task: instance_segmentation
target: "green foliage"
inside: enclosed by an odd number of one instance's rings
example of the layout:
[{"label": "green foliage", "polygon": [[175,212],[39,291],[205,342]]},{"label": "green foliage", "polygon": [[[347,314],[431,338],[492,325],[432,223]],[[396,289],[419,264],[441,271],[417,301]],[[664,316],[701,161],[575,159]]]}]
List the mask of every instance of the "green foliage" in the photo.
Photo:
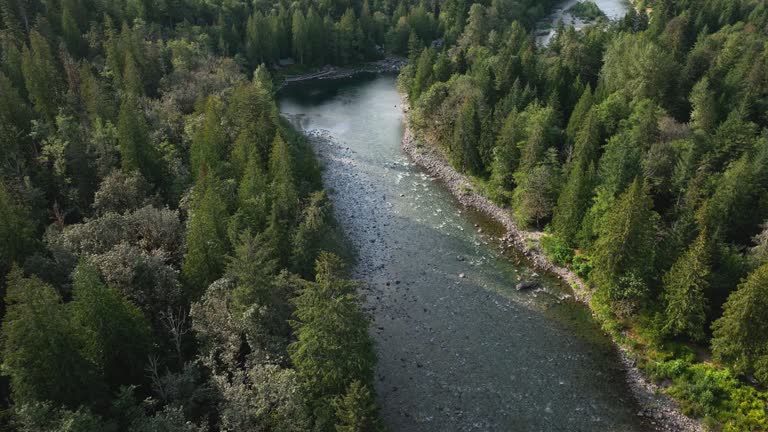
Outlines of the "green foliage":
[{"label": "green foliage", "polygon": [[574,257],[574,252],[566,243],[559,238],[553,235],[547,235],[541,238],[541,244],[546,255],[555,262],[561,265],[566,265],[571,263]]},{"label": "green foliage", "polygon": [[722,317],[713,324],[712,352],[720,360],[732,366],[737,373],[748,374],[753,374],[763,383],[768,382],[768,312],[766,289],[768,289],[768,263],[753,271],[729,297],[725,305]]},{"label": "green foliage", "polygon": [[335,428],[336,432],[372,432],[384,430],[378,417],[378,411],[373,394],[360,381],[356,380],[350,384],[349,388],[344,396],[335,402],[336,415],[339,420]]},{"label": "green foliage", "polygon": [[708,280],[710,272],[710,256],[708,240],[706,231],[703,231],[689,248],[673,265],[663,278],[666,307],[665,315],[666,319],[664,330],[675,336],[686,335],[692,339],[698,341],[704,340],[707,308],[708,304],[705,294],[709,289]]},{"label": "green foliage", "polygon": [[588,0],[583,0],[585,1],[580,1],[573,5],[567,11],[575,16],[584,20],[594,20],[601,17],[605,17],[605,14],[594,1]]},{"label": "green foliage", "polygon": [[591,252],[593,270],[590,276],[600,289],[607,291],[611,299],[618,300],[622,299],[634,301],[640,300],[648,294],[646,285],[654,275],[654,254],[656,243],[658,216],[653,210],[653,205],[646,186],[640,179],[636,179],[608,210],[601,222],[598,233],[598,237]]},{"label": "green foliage", "polygon": [[225,257],[229,250],[229,245],[226,228],[229,215],[226,202],[222,198],[222,188],[220,180],[213,174],[206,174],[200,176],[195,186],[193,201],[187,228],[187,251],[182,268],[182,274],[189,287],[188,297],[194,299],[198,297],[207,286],[223,274],[225,261]]},{"label": "green foliage", "polygon": [[11,391],[15,402],[21,406],[28,403],[48,401],[76,409],[80,404],[95,403],[104,397],[104,387],[96,372],[96,367],[84,354],[85,343],[81,330],[73,321],[62,306],[60,297],[51,286],[35,277],[25,278],[19,269],[13,269],[8,277],[6,299],[7,308],[2,327],[2,369],[4,374],[10,377]]},{"label": "green foliage", "polygon": [[84,261],[76,268],[73,277],[73,300],[67,305],[73,321],[84,341],[83,352],[94,364],[103,375],[106,383],[114,390],[123,385],[141,382],[145,371],[145,363],[151,350],[151,337],[149,324],[139,309],[128,301],[121,293],[103,283],[97,270],[90,264]]},{"label": "green foliage", "polygon": [[22,70],[29,96],[38,112],[51,122],[58,113],[58,105],[63,86],[61,81],[59,66],[54,57],[49,43],[44,36],[35,30],[30,33],[30,44],[23,47],[22,58]]},{"label": "green foliage", "polygon": [[220,107],[220,103],[215,97],[210,97],[205,104],[204,119],[202,124],[193,137],[190,148],[190,171],[196,178],[202,171],[219,175],[223,174],[222,171],[222,165],[227,153],[228,147],[228,139],[219,113]]},{"label": "green foliage", "polygon": [[[328,430],[337,421],[332,401],[346,393],[351,383],[357,380],[368,386],[372,381],[375,358],[372,345],[367,333],[368,319],[360,310],[356,293],[357,284],[347,278],[343,264],[339,258],[331,254],[321,253],[316,264],[316,282],[307,284],[293,301],[296,307],[292,324],[297,340],[289,346],[290,356],[306,392],[308,404],[316,420],[317,428]],[[342,424],[348,421],[348,413],[342,410]]]},{"label": "green foliage", "polygon": [[151,143],[147,125],[137,100],[130,96],[121,103],[118,119],[117,134],[119,148],[123,170],[127,172],[138,170],[147,179],[156,182],[160,180],[161,170],[157,154]]}]

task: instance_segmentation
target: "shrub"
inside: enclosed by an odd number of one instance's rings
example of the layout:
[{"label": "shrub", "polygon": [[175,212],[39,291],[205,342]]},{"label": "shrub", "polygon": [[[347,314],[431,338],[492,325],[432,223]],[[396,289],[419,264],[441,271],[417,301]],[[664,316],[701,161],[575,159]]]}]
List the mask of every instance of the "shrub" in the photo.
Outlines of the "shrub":
[{"label": "shrub", "polygon": [[575,254],[572,260],[572,264],[571,268],[578,276],[584,279],[588,278],[592,268],[589,257],[583,254]]},{"label": "shrub", "polygon": [[541,238],[541,244],[545,254],[555,262],[562,265],[566,265],[570,263],[574,257],[572,249],[564,241],[553,235],[548,235]]}]

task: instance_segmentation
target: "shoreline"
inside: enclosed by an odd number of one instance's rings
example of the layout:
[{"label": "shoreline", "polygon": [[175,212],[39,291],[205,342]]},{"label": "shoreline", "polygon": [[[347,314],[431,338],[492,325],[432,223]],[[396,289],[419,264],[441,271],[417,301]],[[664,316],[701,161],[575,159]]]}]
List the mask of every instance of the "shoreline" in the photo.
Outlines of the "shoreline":
[{"label": "shoreline", "polygon": [[[486,214],[504,226],[506,232],[501,241],[503,247],[513,247],[523,254],[537,270],[553,273],[572,287],[574,298],[591,309],[592,292],[587,284],[568,268],[555,264],[540,251],[529,246],[527,241],[533,233],[519,229],[508,211],[497,205],[477,191],[468,178],[451,167],[440,150],[428,144],[421,145],[410,126],[409,115],[410,108],[405,96],[401,96],[400,108],[403,115],[404,133],[400,147],[412,161],[432,176],[439,179],[462,205],[473,208]],[[613,341],[625,370],[627,382],[641,409],[637,416],[646,418],[660,432],[704,432],[701,422],[683,415],[676,401],[661,392],[664,388],[652,382],[637,368],[635,359],[631,353],[614,339]]]},{"label": "shoreline", "polygon": [[366,73],[398,73],[407,63],[407,59],[396,57],[388,57],[381,60],[370,62],[355,66],[343,67],[327,65],[318,70],[302,74],[285,76],[277,88],[278,91],[287,85],[317,80],[333,80],[351,78],[359,74]]}]

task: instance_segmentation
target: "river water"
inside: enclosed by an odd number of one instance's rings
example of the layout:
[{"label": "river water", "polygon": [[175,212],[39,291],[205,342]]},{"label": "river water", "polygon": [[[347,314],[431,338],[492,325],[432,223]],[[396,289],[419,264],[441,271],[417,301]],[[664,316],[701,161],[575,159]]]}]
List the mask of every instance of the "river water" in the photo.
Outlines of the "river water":
[{"label": "river water", "polygon": [[[562,22],[567,26],[573,26],[578,30],[591,23],[580,19],[570,14],[568,10],[577,3],[585,0],[566,0],[561,3],[545,18],[538,22],[536,33],[536,41],[539,46],[547,46],[553,37],[554,37],[558,22]],[[592,0],[603,12],[608,20],[617,20],[623,18],[628,12],[631,5],[628,0]]]},{"label": "river water", "polygon": [[[543,431],[626,432],[651,430],[636,415],[639,409],[628,388],[615,349],[591,318],[585,307],[570,300],[568,288],[552,277],[537,275],[513,254],[500,250],[501,227],[458,204],[443,186],[412,164],[400,148],[403,126],[394,77],[381,75],[340,81],[297,84],[282,91],[278,101],[283,114],[310,135],[323,135],[323,139],[314,139],[316,151],[325,166],[324,179],[339,218],[356,249],[358,258],[354,276],[365,283],[366,308],[372,315],[371,333],[375,340],[378,357],[376,385],[384,419],[393,431]],[[537,280],[543,288],[534,292],[517,292],[514,287],[520,280]]]}]

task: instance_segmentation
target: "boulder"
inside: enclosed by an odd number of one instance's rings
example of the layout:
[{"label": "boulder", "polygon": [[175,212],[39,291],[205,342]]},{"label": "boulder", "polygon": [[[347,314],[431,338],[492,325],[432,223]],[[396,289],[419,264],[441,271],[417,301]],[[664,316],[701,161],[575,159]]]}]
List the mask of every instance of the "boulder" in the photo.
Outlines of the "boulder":
[{"label": "boulder", "polygon": [[516,285],[516,289],[519,291],[524,291],[534,289],[538,287],[539,285],[537,282],[533,281],[522,281]]}]

